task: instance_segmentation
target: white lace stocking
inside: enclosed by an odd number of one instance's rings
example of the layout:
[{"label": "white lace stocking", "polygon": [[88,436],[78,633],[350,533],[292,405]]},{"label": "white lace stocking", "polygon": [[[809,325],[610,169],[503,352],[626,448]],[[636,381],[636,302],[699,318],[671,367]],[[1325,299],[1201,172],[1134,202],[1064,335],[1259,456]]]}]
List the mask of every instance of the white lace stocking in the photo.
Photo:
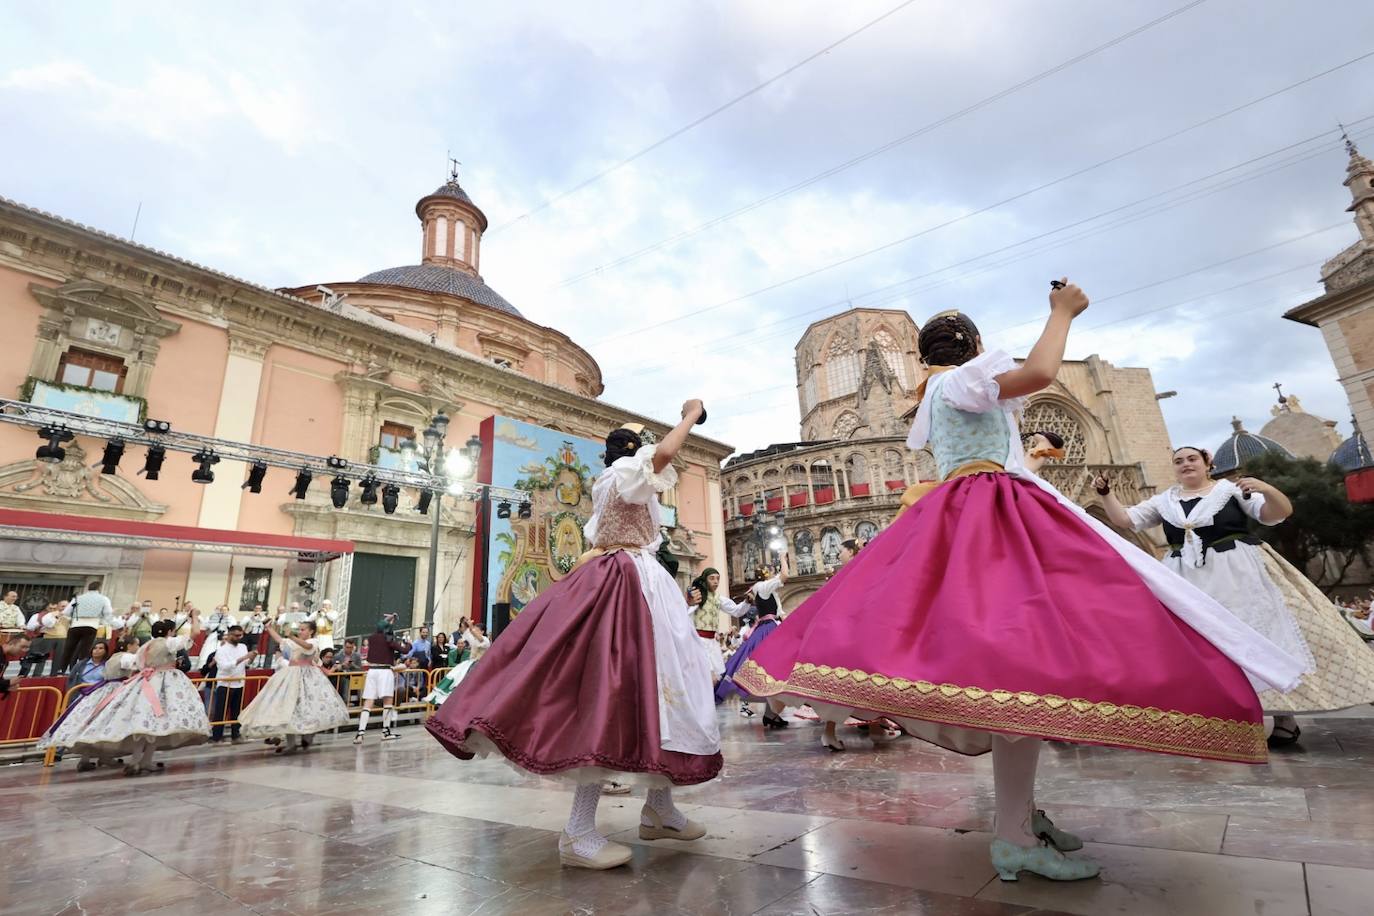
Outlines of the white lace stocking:
[{"label": "white lace stocking", "polygon": [[[671,792],[671,788],[652,788],[647,791],[646,805],[660,816],[663,826],[680,831],[686,826],[688,819],[673,804]],[[641,822],[649,826],[647,817],[642,815]]]},{"label": "white lace stocking", "polygon": [[574,794],[573,805],[565,831],[573,841],[572,851],[579,856],[588,857],[595,856],[609,841],[596,830],[596,814],[602,789],[602,785],[598,782],[579,785]]}]

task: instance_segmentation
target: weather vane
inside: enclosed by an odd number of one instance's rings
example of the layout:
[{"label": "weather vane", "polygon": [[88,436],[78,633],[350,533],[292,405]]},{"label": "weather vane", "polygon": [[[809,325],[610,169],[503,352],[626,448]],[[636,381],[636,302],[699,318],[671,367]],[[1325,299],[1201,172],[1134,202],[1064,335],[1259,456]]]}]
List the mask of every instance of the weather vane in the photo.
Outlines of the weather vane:
[{"label": "weather vane", "polygon": [[1342,123],[1338,122],[1338,126],[1341,131],[1343,140],[1348,154],[1352,156],[1356,155],[1358,151],[1353,141],[1350,137],[1346,128]]},{"label": "weather vane", "polygon": [[458,180],[459,168],[461,164],[460,162],[451,156],[451,151],[450,149],[447,161],[448,161],[450,172],[450,181],[456,183]]}]

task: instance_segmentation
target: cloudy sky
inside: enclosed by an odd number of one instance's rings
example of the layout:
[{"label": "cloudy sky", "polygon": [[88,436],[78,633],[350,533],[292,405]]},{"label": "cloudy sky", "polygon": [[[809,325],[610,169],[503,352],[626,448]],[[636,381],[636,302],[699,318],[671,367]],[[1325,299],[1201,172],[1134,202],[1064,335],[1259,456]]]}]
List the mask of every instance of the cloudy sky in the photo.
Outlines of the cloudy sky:
[{"label": "cloudy sky", "polygon": [[[1280,319],[1283,310],[1318,293],[1318,264],[1354,241],[1337,120],[1374,150],[1374,4],[1353,0],[1308,4],[1270,0],[976,0],[709,0],[693,3],[332,3],[8,4],[0,15],[0,194],[123,235],[142,205],[136,240],[272,287],[345,280],[419,259],[414,201],[443,181],[448,150],[463,162],[462,183],[492,221],[483,248],[483,277],[532,320],[564,330],[599,358],[611,402],[666,418],[691,394],[713,409],[708,433],[747,450],[798,436],[792,345],[809,322],[852,305],[907,309],[917,320],[954,306],[975,316],[990,343],[1024,354],[1044,317],[1048,279],[1067,273],[1095,299],[1069,344],[1070,355],[1152,368],[1176,442],[1219,443],[1234,412],[1255,430],[1268,418],[1274,380],[1347,432],[1349,408],[1317,331]],[[655,144],[774,77],[767,85],[655,148]]]}]

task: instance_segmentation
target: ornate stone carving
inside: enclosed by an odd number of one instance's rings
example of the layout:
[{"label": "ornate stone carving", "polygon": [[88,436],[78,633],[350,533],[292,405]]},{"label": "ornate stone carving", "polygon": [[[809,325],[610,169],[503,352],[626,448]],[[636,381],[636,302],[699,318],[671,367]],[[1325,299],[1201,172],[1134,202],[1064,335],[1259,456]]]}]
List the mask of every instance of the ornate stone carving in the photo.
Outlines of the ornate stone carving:
[{"label": "ornate stone carving", "polygon": [[82,503],[98,503],[100,515],[150,520],[163,515],[168,508],[149,499],[131,482],[119,475],[103,475],[88,465],[86,452],[76,441],[66,444],[66,455],[62,461],[55,463],[32,460],[17,462],[0,468],[0,503],[11,507],[63,513],[80,512]]}]

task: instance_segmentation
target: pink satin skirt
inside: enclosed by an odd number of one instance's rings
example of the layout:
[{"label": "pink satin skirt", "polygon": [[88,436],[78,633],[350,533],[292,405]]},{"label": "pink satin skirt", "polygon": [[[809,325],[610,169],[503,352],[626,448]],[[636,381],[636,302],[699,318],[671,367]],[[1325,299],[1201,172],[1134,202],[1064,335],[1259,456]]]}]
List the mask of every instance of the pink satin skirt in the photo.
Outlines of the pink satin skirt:
[{"label": "pink satin skirt", "polygon": [[1167,609],[1112,548],[1050,494],[1006,473],[984,473],[953,479],[922,498],[787,618],[734,677],[736,683],[756,696],[788,695],[794,699],[947,726],[1248,763],[1265,762],[1267,753],[1258,697],[1239,667]]}]

